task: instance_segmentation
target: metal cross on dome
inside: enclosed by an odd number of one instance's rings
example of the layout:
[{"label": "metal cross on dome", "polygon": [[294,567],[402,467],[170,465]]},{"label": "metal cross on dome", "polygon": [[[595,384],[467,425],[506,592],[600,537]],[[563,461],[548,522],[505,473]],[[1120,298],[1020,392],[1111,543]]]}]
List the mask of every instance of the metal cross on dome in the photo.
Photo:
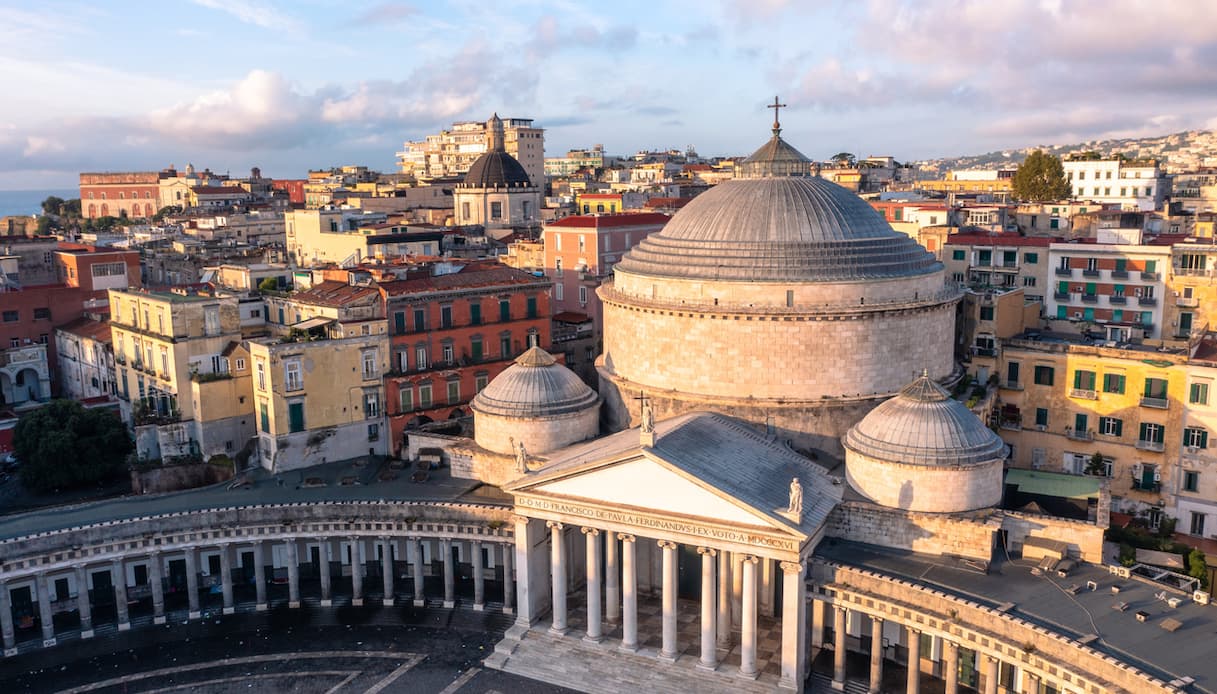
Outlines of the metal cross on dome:
[{"label": "metal cross on dome", "polygon": [[780,102],[779,98],[775,95],[773,104],[768,105],[767,108],[771,108],[774,109],[774,114],[773,133],[775,136],[779,134],[781,129],[779,119],[779,112],[780,108],[787,107],[787,105]]}]

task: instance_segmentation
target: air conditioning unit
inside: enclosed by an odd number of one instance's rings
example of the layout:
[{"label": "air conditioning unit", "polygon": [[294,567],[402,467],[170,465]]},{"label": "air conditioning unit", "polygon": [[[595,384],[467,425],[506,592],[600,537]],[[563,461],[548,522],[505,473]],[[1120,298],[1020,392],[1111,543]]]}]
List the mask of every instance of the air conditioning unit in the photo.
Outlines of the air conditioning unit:
[{"label": "air conditioning unit", "polygon": [[1047,430],[1047,425],[1041,424],[1037,424],[1036,427],[1037,430],[1042,432]]},{"label": "air conditioning unit", "polygon": [[1209,604],[1211,597],[1210,592],[1198,590],[1193,592],[1192,598],[1194,602],[1203,605]]},{"label": "air conditioning unit", "polygon": [[1194,446],[1187,446],[1186,448],[1186,452],[1193,455],[1198,453],[1199,449],[1198,447]]},{"label": "air conditioning unit", "polygon": [[1079,311],[1075,311],[1073,314],[1073,318],[1077,319],[1081,319],[1083,314]]}]

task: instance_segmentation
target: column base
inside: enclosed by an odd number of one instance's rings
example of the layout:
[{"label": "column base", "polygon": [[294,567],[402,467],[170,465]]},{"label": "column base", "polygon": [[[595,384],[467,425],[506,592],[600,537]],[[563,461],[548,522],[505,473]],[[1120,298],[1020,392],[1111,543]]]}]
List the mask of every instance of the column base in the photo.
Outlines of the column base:
[{"label": "column base", "polygon": [[565,636],[568,632],[569,628],[564,626],[560,627],[556,626],[551,626],[548,631],[551,634],[557,636]]},{"label": "column base", "polygon": [[300,601],[289,601],[288,606],[290,609],[294,609],[299,608],[301,604]]},{"label": "column base", "polygon": [[386,598],[382,600],[382,606],[387,607],[393,607],[395,604],[395,598]]},{"label": "column base", "polygon": [[81,640],[93,638],[95,634],[93,629],[89,629],[85,630],[82,630],[80,636]]},{"label": "column base", "polygon": [[57,644],[57,639],[53,637],[48,639],[44,639],[42,642],[43,648],[52,647]]},{"label": "column base", "polygon": [[513,614],[515,613],[514,608],[506,606],[502,608],[502,612],[505,614]]},{"label": "column base", "polygon": [[417,599],[417,598],[413,600],[413,605],[416,607],[425,607],[426,603],[426,599]]},{"label": "column base", "polygon": [[633,653],[637,653],[639,649],[638,644],[629,644],[623,643],[618,646],[618,649],[624,652]]},{"label": "column base", "polygon": [[13,657],[18,655],[18,648],[8,648],[4,650],[4,657]]},{"label": "column base", "polygon": [[755,670],[751,672],[746,672],[740,669],[737,673],[737,677],[744,679],[752,680],[756,680],[759,673]]},{"label": "column base", "polygon": [[332,604],[332,599],[323,599],[319,602],[321,607],[332,607],[333,603]]},{"label": "column base", "polygon": [[117,626],[119,632],[127,631],[131,629],[131,624],[128,622],[121,622]]},{"label": "column base", "polygon": [[699,661],[696,665],[697,669],[708,671],[715,671],[718,666],[717,662],[706,663],[699,660]]},{"label": "column base", "polygon": [[798,683],[794,680],[787,678],[782,678],[779,680],[778,687],[780,689],[786,689],[796,691],[798,691]]},{"label": "column base", "polygon": [[363,598],[352,598],[352,606],[357,607],[362,607],[364,603]]},{"label": "column base", "polygon": [[224,607],[222,613],[225,615],[230,615],[235,614],[235,607]]},{"label": "column base", "polygon": [[444,600],[442,604],[443,608],[447,609],[451,609],[455,607],[455,600]]},{"label": "column base", "polygon": [[267,611],[269,605],[265,603],[257,604],[256,603],[255,610],[259,612]]},{"label": "column base", "polygon": [[473,606],[473,610],[476,611],[484,611],[485,609],[485,605],[483,604],[479,604],[475,603]]},{"label": "column base", "polygon": [[593,644],[598,644],[602,642],[604,638],[602,635],[594,636],[590,635],[586,635],[581,639],[585,642]]},{"label": "column base", "polygon": [[845,681],[838,681],[834,679],[831,683],[832,689],[839,691],[845,691]]},{"label": "column base", "polygon": [[678,654],[666,654],[661,651],[661,652],[656,655],[656,659],[667,664],[673,664],[677,661]]},{"label": "column base", "polygon": [[[188,620],[201,619],[201,611],[196,610],[188,612]],[[267,606],[263,605],[258,607],[261,610],[265,610]]]},{"label": "column base", "polygon": [[167,619],[165,615],[154,616],[154,625],[163,625],[167,623]]}]

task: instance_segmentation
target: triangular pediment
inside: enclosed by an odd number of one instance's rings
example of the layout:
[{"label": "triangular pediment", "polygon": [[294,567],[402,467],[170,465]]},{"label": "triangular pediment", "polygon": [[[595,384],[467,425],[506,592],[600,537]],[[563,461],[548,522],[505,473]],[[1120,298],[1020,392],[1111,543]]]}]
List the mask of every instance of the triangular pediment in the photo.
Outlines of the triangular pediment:
[{"label": "triangular pediment", "polygon": [[668,465],[660,459],[644,455],[530,485],[519,489],[519,493],[584,501],[604,506],[642,508],[655,515],[701,518],[717,523],[792,530],[788,525],[733,498],[722,490],[718,490]]}]

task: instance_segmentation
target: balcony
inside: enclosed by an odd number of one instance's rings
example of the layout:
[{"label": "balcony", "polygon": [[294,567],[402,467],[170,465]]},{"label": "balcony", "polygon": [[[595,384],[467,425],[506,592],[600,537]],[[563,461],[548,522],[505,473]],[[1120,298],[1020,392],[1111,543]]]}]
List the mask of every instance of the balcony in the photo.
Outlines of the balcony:
[{"label": "balcony", "polygon": [[1088,278],[1101,278],[1101,271],[1097,269],[1086,269],[1082,271],[1083,277]]},{"label": "balcony", "polygon": [[1153,307],[1157,305],[1157,299],[1154,297],[1138,297],[1138,304],[1143,307]]},{"label": "balcony", "polygon": [[1094,435],[1093,431],[1085,430],[1078,431],[1071,428],[1066,428],[1066,435],[1069,439],[1077,441],[1093,441]]},{"label": "balcony", "polygon": [[1110,273],[1110,277],[1113,279],[1128,279],[1129,275],[1128,271],[1124,270],[1112,270]]},{"label": "balcony", "polygon": [[1194,297],[1177,297],[1175,302],[1177,307],[1194,308],[1198,307],[1199,303],[1198,299]]},{"label": "balcony", "polygon": [[1055,275],[1059,277],[1072,278],[1072,270],[1069,268],[1061,268],[1059,267],[1055,269]]},{"label": "balcony", "polygon": [[1169,405],[1169,400],[1166,398],[1162,398],[1146,396],[1142,396],[1140,400],[1140,405],[1143,407],[1158,409],[1168,409]]},{"label": "balcony", "polygon": [[1151,272],[1141,271],[1140,276],[1141,280],[1146,281],[1160,281],[1160,274],[1156,272]]},{"label": "balcony", "polygon": [[1161,489],[1161,485],[1160,481],[1148,482],[1134,478],[1132,482],[1132,490],[1156,493],[1159,493]]},{"label": "balcony", "polygon": [[1098,304],[1098,294],[1087,294],[1083,293],[1080,297],[1083,303]]},{"label": "balcony", "polygon": [[1097,391],[1090,389],[1075,389],[1070,389],[1070,397],[1075,398],[1093,400],[1097,400]]},{"label": "balcony", "polygon": [[1119,305],[1127,305],[1127,297],[1120,295],[1111,295],[1107,298],[1110,304]]},{"label": "balcony", "polygon": [[1164,452],[1164,443],[1159,441],[1138,440],[1135,445],[1136,448],[1141,450],[1157,452]]},{"label": "balcony", "polygon": [[1001,383],[1000,387],[1007,390],[1021,391],[1024,390],[1024,385],[1017,381],[1006,381]]},{"label": "balcony", "polygon": [[1068,302],[1070,299],[1070,294],[1067,292],[1060,292],[1058,291],[1053,294],[1055,300],[1062,302]]},{"label": "balcony", "polygon": [[975,356],[990,357],[996,357],[996,349],[992,347],[985,347],[973,346],[972,351]]}]

